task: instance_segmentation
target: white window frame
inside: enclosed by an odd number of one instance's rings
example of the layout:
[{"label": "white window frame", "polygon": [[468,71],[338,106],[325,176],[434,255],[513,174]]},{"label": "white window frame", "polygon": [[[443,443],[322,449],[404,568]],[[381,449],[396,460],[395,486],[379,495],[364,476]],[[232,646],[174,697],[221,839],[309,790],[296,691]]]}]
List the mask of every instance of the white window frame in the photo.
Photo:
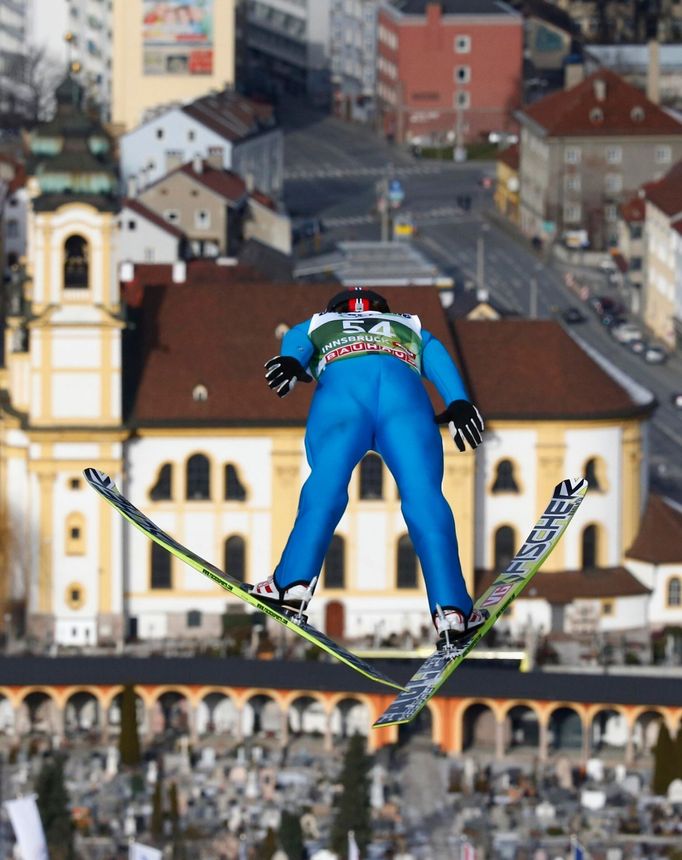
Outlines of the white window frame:
[{"label": "white window frame", "polygon": [[194,211],[194,223],[195,229],[205,230],[211,228],[211,215],[210,210],[201,208]]},{"label": "white window frame", "polygon": [[462,34],[454,36],[454,52],[460,54],[467,54],[471,52],[471,36]]},{"label": "white window frame", "polygon": [[607,164],[618,164],[622,163],[622,147],[619,145],[613,145],[605,147],[605,160]]},{"label": "white window frame", "polygon": [[621,173],[607,173],[604,180],[605,184],[604,186],[607,193],[615,194],[620,193],[623,189],[623,178]]},{"label": "white window frame", "polygon": [[564,164],[581,164],[581,148],[577,146],[566,146],[564,150]]},{"label": "white window frame", "polygon": [[604,207],[605,220],[609,222],[614,222],[618,220],[618,206],[615,204],[606,204]]},{"label": "white window frame", "polygon": [[465,84],[470,83],[471,79],[471,67],[467,65],[459,65],[454,67],[454,77],[455,83],[460,84]]},{"label": "white window frame", "polygon": [[662,144],[655,147],[655,164],[669,164],[672,159],[672,150],[670,146]]},{"label": "white window frame", "polygon": [[581,192],[581,178],[580,174],[566,174],[564,177],[564,187],[565,191],[570,192]]},{"label": "white window frame", "polygon": [[565,202],[563,209],[563,220],[565,224],[576,224],[581,222],[582,216],[582,208],[580,203],[572,202]]}]

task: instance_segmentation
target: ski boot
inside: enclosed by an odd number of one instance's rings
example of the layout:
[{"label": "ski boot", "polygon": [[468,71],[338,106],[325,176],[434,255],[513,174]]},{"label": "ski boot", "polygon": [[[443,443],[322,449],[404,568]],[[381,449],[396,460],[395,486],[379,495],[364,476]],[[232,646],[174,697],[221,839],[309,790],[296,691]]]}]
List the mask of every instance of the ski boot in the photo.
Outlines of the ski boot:
[{"label": "ski boot", "polygon": [[251,593],[261,599],[274,605],[283,610],[289,610],[286,614],[291,614],[293,620],[307,622],[307,617],[304,612],[313,595],[318,578],[316,577],[309,583],[296,583],[284,589],[279,589],[272,574],[265,580],[254,585],[251,589]]},{"label": "ski boot", "polygon": [[438,650],[456,645],[459,641],[466,639],[485,623],[489,616],[487,610],[472,609],[471,614],[467,617],[464,612],[456,607],[449,607],[444,609],[438,604],[433,617],[433,622],[439,637],[437,644]]}]

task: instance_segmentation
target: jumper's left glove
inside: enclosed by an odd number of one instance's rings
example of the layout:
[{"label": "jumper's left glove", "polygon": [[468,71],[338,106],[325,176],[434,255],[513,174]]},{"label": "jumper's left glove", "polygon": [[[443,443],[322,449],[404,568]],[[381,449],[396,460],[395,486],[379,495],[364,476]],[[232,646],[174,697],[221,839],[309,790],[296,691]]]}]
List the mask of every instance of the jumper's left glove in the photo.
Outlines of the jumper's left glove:
[{"label": "jumper's left glove", "polygon": [[451,434],[460,452],[465,452],[465,440],[473,450],[482,442],[482,435],[484,428],[484,423],[476,406],[467,400],[457,400],[450,403],[444,411],[435,417],[436,423],[441,424],[447,423]]},{"label": "jumper's left glove", "polygon": [[295,386],[297,379],[307,383],[312,382],[312,378],[296,358],[289,356],[275,356],[265,363],[266,372],[265,376],[269,386],[281,398],[286,396]]}]

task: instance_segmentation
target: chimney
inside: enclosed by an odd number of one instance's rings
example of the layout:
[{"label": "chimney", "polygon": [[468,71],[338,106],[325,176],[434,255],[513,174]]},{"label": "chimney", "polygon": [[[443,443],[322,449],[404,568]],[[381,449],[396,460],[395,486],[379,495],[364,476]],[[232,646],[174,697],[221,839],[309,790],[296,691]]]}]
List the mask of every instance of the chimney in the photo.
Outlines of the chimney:
[{"label": "chimney", "polygon": [[182,261],[175,261],[172,265],[172,283],[184,283],[186,280],[187,269],[186,262],[181,260]]},{"label": "chimney", "polygon": [[428,27],[439,27],[441,22],[442,8],[440,2],[429,2],[426,7],[426,22]]},{"label": "chimney", "polygon": [[253,192],[255,188],[255,179],[253,173],[249,171],[245,176],[245,182],[246,188],[249,193]]},{"label": "chimney", "polygon": [[598,102],[604,102],[606,99],[606,93],[607,89],[606,85],[606,81],[601,78],[595,78],[593,81],[593,88],[595,97]]},{"label": "chimney", "polygon": [[203,160],[201,156],[197,154],[193,157],[192,168],[194,173],[200,175],[203,173]]},{"label": "chimney", "polygon": [[585,74],[584,66],[582,62],[577,62],[573,63],[567,63],[564,70],[564,89],[567,90],[571,89],[583,81]]},{"label": "chimney", "polygon": [[650,40],[648,44],[649,61],[648,63],[646,83],[646,94],[648,99],[657,104],[660,102],[660,46],[658,40]]},{"label": "chimney", "polygon": [[138,188],[138,182],[137,177],[133,175],[128,178],[127,183],[127,197],[131,198],[135,198],[137,196]]}]

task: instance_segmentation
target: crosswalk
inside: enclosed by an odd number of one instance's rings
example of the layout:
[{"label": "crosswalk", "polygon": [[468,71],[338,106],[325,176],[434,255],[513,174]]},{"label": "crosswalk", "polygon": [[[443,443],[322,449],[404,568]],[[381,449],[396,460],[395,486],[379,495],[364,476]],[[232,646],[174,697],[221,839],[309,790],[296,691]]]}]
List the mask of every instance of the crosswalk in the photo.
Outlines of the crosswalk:
[{"label": "crosswalk", "polygon": [[461,170],[461,165],[444,161],[436,163],[401,166],[392,166],[388,169],[386,165],[370,166],[353,166],[342,168],[330,166],[323,166],[313,169],[304,166],[285,168],[284,175],[285,181],[310,181],[323,179],[375,177],[376,178],[418,176],[435,175],[456,170]]},{"label": "crosswalk", "polygon": [[[453,221],[460,223],[472,220],[471,214],[463,212],[458,206],[443,206],[424,210],[400,210],[401,218],[409,218],[417,227],[446,220]],[[356,215],[323,217],[324,228],[331,229],[374,223],[379,223],[379,215],[371,213]]]}]

